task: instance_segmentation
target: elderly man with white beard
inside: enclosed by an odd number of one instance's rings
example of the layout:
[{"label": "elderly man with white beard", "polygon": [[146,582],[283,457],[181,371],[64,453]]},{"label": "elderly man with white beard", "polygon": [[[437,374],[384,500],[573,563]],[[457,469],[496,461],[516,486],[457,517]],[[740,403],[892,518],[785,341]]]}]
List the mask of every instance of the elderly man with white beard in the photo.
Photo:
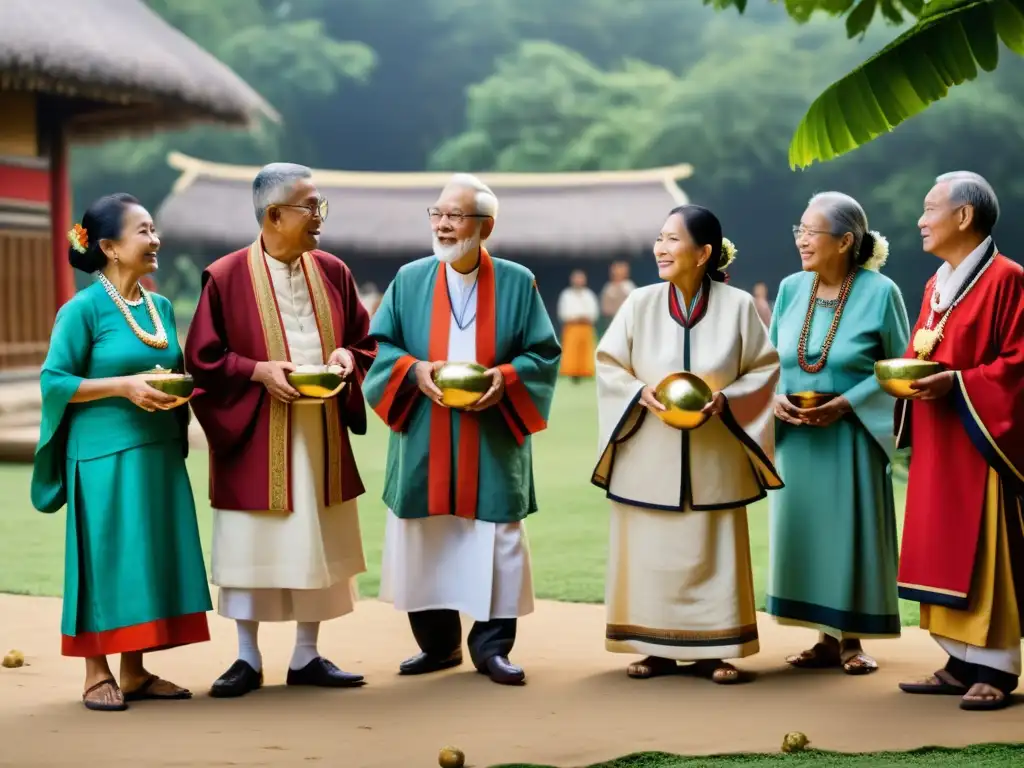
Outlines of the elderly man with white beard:
[{"label": "elderly man with white beard", "polygon": [[[483,245],[494,229],[498,199],[488,187],[469,174],[456,174],[427,213],[433,230],[434,255],[404,265],[388,288],[372,320],[370,334],[378,343],[378,355],[363,384],[368,402],[391,430],[383,499],[388,506],[380,598],[409,613],[412,632],[421,652],[400,664],[401,675],[425,674],[458,666],[463,662],[460,612],[476,620],[467,640],[474,668],[499,684],[524,684],[525,672],[508,660],[515,640],[518,618],[533,612],[533,588],[524,519],[538,510],[533,479],[531,435],[546,428],[562,351],[532,274],[519,264],[491,257]],[[493,384],[470,410],[447,409],[432,375],[447,361],[478,363],[486,368]]]}]

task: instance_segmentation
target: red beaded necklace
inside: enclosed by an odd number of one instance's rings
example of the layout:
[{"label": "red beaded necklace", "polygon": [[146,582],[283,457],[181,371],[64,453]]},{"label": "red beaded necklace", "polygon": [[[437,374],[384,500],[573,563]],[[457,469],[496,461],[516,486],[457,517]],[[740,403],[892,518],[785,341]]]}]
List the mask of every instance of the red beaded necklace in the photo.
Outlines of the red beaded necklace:
[{"label": "red beaded necklace", "polygon": [[806,347],[815,306],[820,279],[816,274],[813,282],[809,303],[799,340],[797,353],[798,363],[803,370],[808,373],[816,373],[822,370],[826,364],[830,349],[835,338],[839,322],[849,296],[856,273],[856,268],[847,275],[842,284],[838,296],[838,303],[833,320],[824,340],[819,358],[814,364],[808,364],[806,356]]}]

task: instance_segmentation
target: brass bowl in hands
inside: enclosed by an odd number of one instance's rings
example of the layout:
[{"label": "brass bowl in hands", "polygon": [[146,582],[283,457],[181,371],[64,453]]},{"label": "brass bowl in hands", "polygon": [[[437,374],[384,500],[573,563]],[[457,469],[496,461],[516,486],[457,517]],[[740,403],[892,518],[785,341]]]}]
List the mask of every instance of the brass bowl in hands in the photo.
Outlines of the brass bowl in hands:
[{"label": "brass bowl in hands", "polygon": [[175,397],[175,401],[169,407],[176,408],[188,402],[191,398],[195,387],[193,377],[188,374],[175,372],[161,368],[156,368],[143,373],[147,376],[146,382],[149,386],[161,392]]},{"label": "brass bowl in hands", "polygon": [[292,387],[298,391],[302,397],[320,400],[333,398],[345,387],[346,383],[341,374],[343,368],[338,365],[302,365],[287,374],[287,378]]},{"label": "brass bowl in hands", "polygon": [[801,391],[803,392],[791,393],[786,395],[789,402],[798,408],[805,409],[817,408],[833,400],[837,395],[834,393],[822,393],[811,391]]},{"label": "brass bowl in hands", "polygon": [[881,388],[890,395],[899,398],[909,398],[915,395],[917,391],[910,387],[911,382],[945,371],[945,367],[941,363],[913,358],[896,358],[877,361],[874,365],[875,376]]},{"label": "brass bowl in hands", "polygon": [[708,420],[709,416],[700,411],[712,401],[714,396],[712,390],[700,377],[688,372],[680,372],[667,375],[655,388],[655,399],[667,408],[663,411],[657,412],[658,417],[666,424],[680,430],[691,430],[701,426]]},{"label": "brass bowl in hands", "polygon": [[442,393],[442,404],[450,408],[460,409],[468,407],[478,402],[491,387],[493,383],[491,376],[486,373],[487,369],[477,363],[463,362],[447,362],[433,373],[433,381]]}]

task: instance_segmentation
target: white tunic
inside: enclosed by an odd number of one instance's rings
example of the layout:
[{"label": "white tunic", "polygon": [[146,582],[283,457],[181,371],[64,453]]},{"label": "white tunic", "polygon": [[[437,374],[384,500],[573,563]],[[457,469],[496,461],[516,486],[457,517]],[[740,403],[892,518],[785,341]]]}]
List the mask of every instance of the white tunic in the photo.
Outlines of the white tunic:
[{"label": "white tunic", "polygon": [[588,288],[569,287],[563,290],[559,297],[557,308],[558,319],[563,324],[571,322],[583,322],[596,323],[599,316],[599,303],[596,294]]},{"label": "white tunic", "polygon": [[[402,520],[389,510],[386,525],[379,599],[394,604],[396,609],[407,612],[441,609],[457,610],[479,621],[528,615],[534,608],[531,562],[524,522],[498,524],[449,516]],[[459,362],[476,360],[476,271],[463,276],[448,265],[446,272],[453,313],[450,324],[448,359]],[[481,503],[486,504],[486,488],[481,488]],[[460,329],[458,317],[465,327]]]},{"label": "white tunic", "polygon": [[[352,612],[357,595],[355,577],[366,570],[355,499],[333,506],[324,506],[325,441],[322,403],[299,402],[291,406],[291,476],[294,510],[290,513],[213,510],[212,582],[220,587],[218,612],[227,618],[260,621],[323,621]],[[288,264],[266,257],[292,361],[297,365],[323,363],[320,339],[308,287],[299,261]]]}]

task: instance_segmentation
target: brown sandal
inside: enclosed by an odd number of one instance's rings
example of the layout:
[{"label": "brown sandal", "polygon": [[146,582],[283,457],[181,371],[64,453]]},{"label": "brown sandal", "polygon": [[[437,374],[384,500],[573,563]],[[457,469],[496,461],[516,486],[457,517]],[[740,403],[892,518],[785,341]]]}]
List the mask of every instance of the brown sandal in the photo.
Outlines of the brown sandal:
[{"label": "brown sandal", "polygon": [[681,674],[691,675],[708,679],[717,684],[728,685],[749,681],[750,676],[728,663],[717,660],[701,660],[685,666],[680,669]]},{"label": "brown sandal", "polygon": [[842,669],[848,674],[853,676],[870,674],[878,670],[878,664],[874,659],[861,651],[855,651],[842,661]]},{"label": "brown sandal", "polygon": [[630,678],[637,679],[649,679],[655,677],[674,674],[677,670],[677,665],[674,660],[651,656],[646,658],[641,661],[629,665],[627,669],[627,674]]},{"label": "brown sandal", "polygon": [[148,700],[176,700],[191,699],[193,695],[190,691],[151,674],[140,686],[129,692],[124,692],[124,701],[129,702]]},{"label": "brown sandal", "polygon": [[841,655],[838,649],[823,643],[816,643],[812,648],[801,652],[800,654],[787,657],[786,662],[795,668],[806,669],[824,669],[842,667]]},{"label": "brown sandal", "polygon": [[[113,678],[109,678],[90,687],[84,692],[82,698],[84,706],[88,709],[95,711],[123,711],[128,708],[122,692]],[[111,692],[110,699],[104,693],[108,688]]]},{"label": "brown sandal", "polygon": [[[960,709],[970,711],[992,711],[1006,708],[1011,702],[1010,696],[1004,692],[988,684],[977,683],[968,690],[961,699]],[[991,690],[987,692],[973,692],[981,685]]]},{"label": "brown sandal", "polygon": [[958,682],[944,669],[940,669],[924,681],[908,683],[900,683],[898,688],[907,693],[929,695],[952,695],[963,696],[967,694],[968,687]]}]

